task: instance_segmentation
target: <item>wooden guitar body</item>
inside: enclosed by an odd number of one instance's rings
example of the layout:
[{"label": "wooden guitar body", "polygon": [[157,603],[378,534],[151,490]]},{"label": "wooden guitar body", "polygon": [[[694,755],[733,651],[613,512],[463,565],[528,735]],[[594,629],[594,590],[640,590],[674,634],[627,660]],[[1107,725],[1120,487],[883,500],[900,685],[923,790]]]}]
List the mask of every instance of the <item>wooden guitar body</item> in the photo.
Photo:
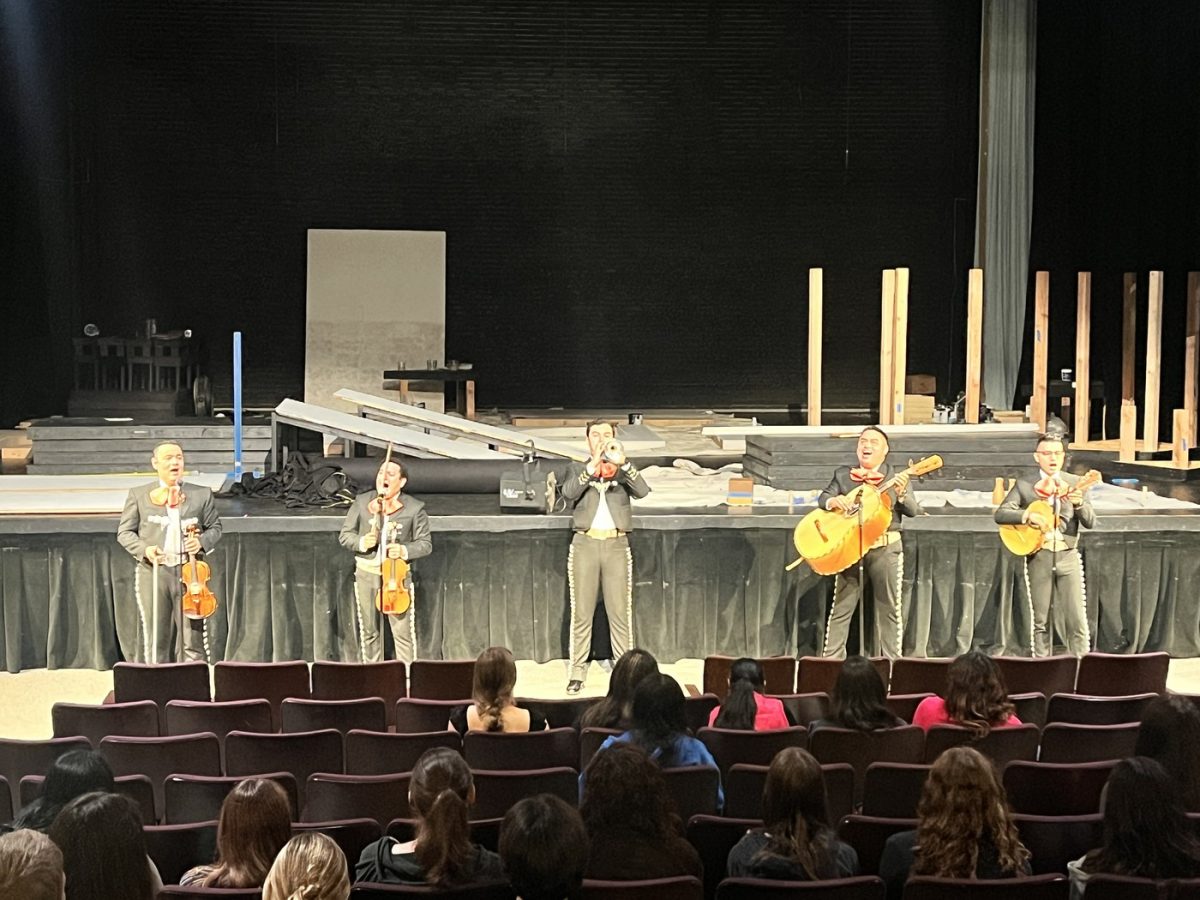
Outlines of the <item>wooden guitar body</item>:
[{"label": "wooden guitar body", "polygon": [[[1045,534],[1041,529],[1029,524],[1005,524],[999,526],[1000,538],[1005,547],[1018,556],[1028,556],[1040,550],[1044,544]],[[1054,518],[1053,508],[1048,501],[1038,500],[1030,504],[1029,511],[1043,516],[1046,521],[1053,522]]]},{"label": "wooden guitar body", "polygon": [[859,526],[860,513],[857,508],[847,511],[814,510],[806,515],[795,528],[793,538],[797,553],[806,560],[813,571],[822,575],[836,574],[854,565],[865,552],[885,533],[893,520],[889,494],[881,494],[873,487],[861,485],[850,496],[853,504],[861,504],[861,538]]}]

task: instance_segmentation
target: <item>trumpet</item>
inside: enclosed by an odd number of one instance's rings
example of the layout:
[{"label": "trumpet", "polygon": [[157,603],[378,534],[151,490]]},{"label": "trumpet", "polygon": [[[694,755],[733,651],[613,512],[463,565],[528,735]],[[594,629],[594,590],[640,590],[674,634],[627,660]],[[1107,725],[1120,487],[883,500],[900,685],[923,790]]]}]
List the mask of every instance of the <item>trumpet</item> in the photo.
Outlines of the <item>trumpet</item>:
[{"label": "trumpet", "polygon": [[621,441],[614,439],[605,444],[603,455],[604,459],[611,463],[619,464],[625,460],[625,453]]}]

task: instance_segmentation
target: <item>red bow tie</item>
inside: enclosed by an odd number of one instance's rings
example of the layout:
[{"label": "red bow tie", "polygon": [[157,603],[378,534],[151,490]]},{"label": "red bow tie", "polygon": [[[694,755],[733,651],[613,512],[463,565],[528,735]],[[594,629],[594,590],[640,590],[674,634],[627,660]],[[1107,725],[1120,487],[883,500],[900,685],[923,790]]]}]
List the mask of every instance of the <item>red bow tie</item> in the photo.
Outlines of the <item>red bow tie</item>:
[{"label": "red bow tie", "polygon": [[1043,478],[1036,483],[1035,488],[1036,493],[1044,499],[1049,499],[1053,497],[1064,498],[1071,490],[1070,486],[1063,482],[1053,478]]},{"label": "red bow tie", "polygon": [[850,469],[850,476],[853,481],[859,483],[866,483],[875,486],[881,483],[884,479],[884,475],[879,470],[857,467]]}]

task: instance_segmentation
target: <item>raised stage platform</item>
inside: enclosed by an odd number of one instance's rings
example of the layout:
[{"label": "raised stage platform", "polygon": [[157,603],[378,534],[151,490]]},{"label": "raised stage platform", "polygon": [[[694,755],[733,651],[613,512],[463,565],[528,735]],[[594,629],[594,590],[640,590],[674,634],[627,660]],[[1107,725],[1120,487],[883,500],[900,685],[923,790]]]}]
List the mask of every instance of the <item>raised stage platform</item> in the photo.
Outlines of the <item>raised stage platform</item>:
[{"label": "raised stage platform", "polygon": [[[747,509],[638,509],[632,541],[635,562],[634,639],[665,662],[717,653],[759,655],[818,653],[833,579],[816,577],[804,566],[784,572],[794,557],[790,534],[804,508],[758,507]],[[568,516],[502,515],[492,495],[425,495],[434,530],[434,554],[416,564],[418,653],[429,658],[472,657],[488,645],[508,645],[518,658],[546,661],[566,656],[568,616],[565,562],[570,536]],[[357,659],[349,555],[336,542],[342,510],[293,512],[271,501],[218,500],[226,535],[210,559],[215,572],[213,587],[222,603],[209,632],[215,660]],[[0,667],[110,667],[133,632],[133,562],[115,541],[116,515],[0,515]],[[1027,654],[1030,630],[1020,562],[1001,547],[989,510],[944,505],[905,523],[905,655],[950,656],[976,646],[994,653]],[[1200,656],[1200,517],[1192,508],[1101,513],[1099,527],[1082,538],[1095,649],[1111,652],[1165,650],[1176,656]]]}]

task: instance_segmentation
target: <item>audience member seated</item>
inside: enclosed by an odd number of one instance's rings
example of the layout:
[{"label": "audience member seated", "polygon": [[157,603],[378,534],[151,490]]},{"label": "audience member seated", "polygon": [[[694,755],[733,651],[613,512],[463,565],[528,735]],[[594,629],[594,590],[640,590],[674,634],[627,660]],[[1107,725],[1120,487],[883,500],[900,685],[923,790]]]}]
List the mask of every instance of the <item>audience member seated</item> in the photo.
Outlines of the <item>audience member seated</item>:
[{"label": "audience member seated", "polygon": [[[718,768],[714,759],[703,743],[688,733],[684,695],[678,683],[669,675],[658,674],[645,677],[635,690],[632,711],[632,719],[629,730],[617,736],[611,736],[603,742],[597,755],[617,743],[632,743],[640,747],[662,768],[694,766],[709,766]],[[724,807],[724,791],[718,781],[717,796],[717,809]],[[582,796],[587,775],[586,771],[579,776]]]},{"label": "audience member seated", "polygon": [[892,713],[886,703],[886,688],[878,671],[868,658],[859,655],[851,655],[843,663],[833,690],[828,718],[818,720],[809,724],[810,731],[822,727],[833,727],[865,731],[902,726],[908,724]]},{"label": "audience member seated", "polygon": [[60,849],[63,857],[67,900],[152,900],[162,888],[161,878],[147,854],[140,811],[131,800],[119,794],[95,792],[76,797],[62,809],[49,830],[49,837]]},{"label": "audience member seated", "polygon": [[934,696],[921,701],[914,714],[913,723],[926,731],[936,725],[950,724],[966,727],[975,732],[977,737],[983,737],[996,727],[1014,727],[1022,724],[1016,715],[999,668],[989,656],[979,651],[972,651],[956,658],[947,669],[947,683],[944,697]]},{"label": "audience member seated", "polygon": [[597,753],[588,766],[586,784],[580,810],[592,844],[584,877],[605,880],[639,880],[691,875],[702,878],[703,868],[697,850],[682,837],[682,823],[675,811],[661,770],[639,745],[623,742]]},{"label": "audience member seated", "polygon": [[901,898],[904,884],[910,874],[950,878],[1000,879],[1030,874],[1029,853],[1020,840],[1004,790],[990,761],[973,748],[961,746],[948,749],[934,763],[924,786],[917,810],[919,823],[917,829],[894,834],[886,842],[880,862],[880,875],[887,884],[889,898]]},{"label": "audience member seated", "polygon": [[1200,712],[1189,698],[1168,694],[1161,696],[1150,702],[1144,710],[1135,748],[1135,755],[1153,758],[1165,768],[1185,809],[1190,812],[1200,812],[1200,756],[1196,753],[1200,745]]},{"label": "audience member seated", "polygon": [[74,750],[63,754],[51,765],[45,775],[41,794],[14,817],[13,825],[14,829],[30,829],[47,832],[61,809],[77,797],[94,792],[112,793],[114,789],[114,776],[106,760],[99,753],[89,750]]},{"label": "audience member seated", "polygon": [[520,801],[509,810],[502,823],[499,838],[499,853],[505,875],[520,900],[562,900],[577,896],[581,887],[589,852],[589,841],[580,813],[558,796],[541,794]]},{"label": "audience member seated", "polygon": [[474,882],[503,880],[499,856],[471,842],[467,811],[476,799],[473,778],[465,760],[458,752],[447,748],[436,748],[425,752],[418,760],[411,775],[409,801],[416,822],[416,838],[403,844],[388,836],[365,847],[356,868],[356,881],[457,886]]},{"label": "audience member seated", "polygon": [[731,666],[728,693],[720,706],[711,712],[708,725],[718,728],[744,730],[764,730],[788,728],[790,724],[781,701],[763,695],[765,680],[761,664],[752,658],[739,658]]},{"label": "audience member seated", "polygon": [[263,900],[348,900],[350,893],[350,887],[345,856],[334,840],[321,832],[304,832],[294,837],[283,847],[273,864],[263,886]]},{"label": "audience member seated", "polygon": [[63,900],[65,885],[62,853],[50,838],[41,832],[30,829],[23,829],[0,836],[0,897],[16,900]]},{"label": "audience member seated", "polygon": [[1089,876],[1100,873],[1156,879],[1200,877],[1200,844],[1186,815],[1179,787],[1160,763],[1147,757],[1136,757],[1119,761],[1107,781],[1104,808],[1104,845],[1068,864],[1072,898],[1082,898]]},{"label": "audience member seated", "polygon": [[215,863],[195,867],[182,876],[179,884],[221,888],[250,888],[261,887],[278,853],[291,837],[290,804],[285,790],[276,782],[264,779],[249,779],[238,783],[226,797],[221,808],[217,837],[217,858]]},{"label": "audience member seated", "polygon": [[820,764],[804,749],[790,747],[778,752],[769,767],[763,793],[763,828],[749,832],[729,851],[728,874],[732,877],[746,877],[798,881],[843,878],[859,874],[858,855],[853,848],[838,840],[828,821],[824,780]]},{"label": "audience member seated", "polygon": [[517,706],[513,700],[517,673],[514,659],[510,651],[502,647],[490,647],[478,656],[474,667],[472,697],[474,704],[456,708],[451,714],[450,727],[464,735],[467,731],[502,732],[520,732],[541,731],[547,727],[544,717]]},{"label": "audience member seated", "polygon": [[577,723],[580,729],[589,727],[625,730],[630,726],[634,691],[645,677],[658,674],[657,662],[650,652],[635,648],[626,652],[616,663],[611,674],[607,695],[587,708]]}]

